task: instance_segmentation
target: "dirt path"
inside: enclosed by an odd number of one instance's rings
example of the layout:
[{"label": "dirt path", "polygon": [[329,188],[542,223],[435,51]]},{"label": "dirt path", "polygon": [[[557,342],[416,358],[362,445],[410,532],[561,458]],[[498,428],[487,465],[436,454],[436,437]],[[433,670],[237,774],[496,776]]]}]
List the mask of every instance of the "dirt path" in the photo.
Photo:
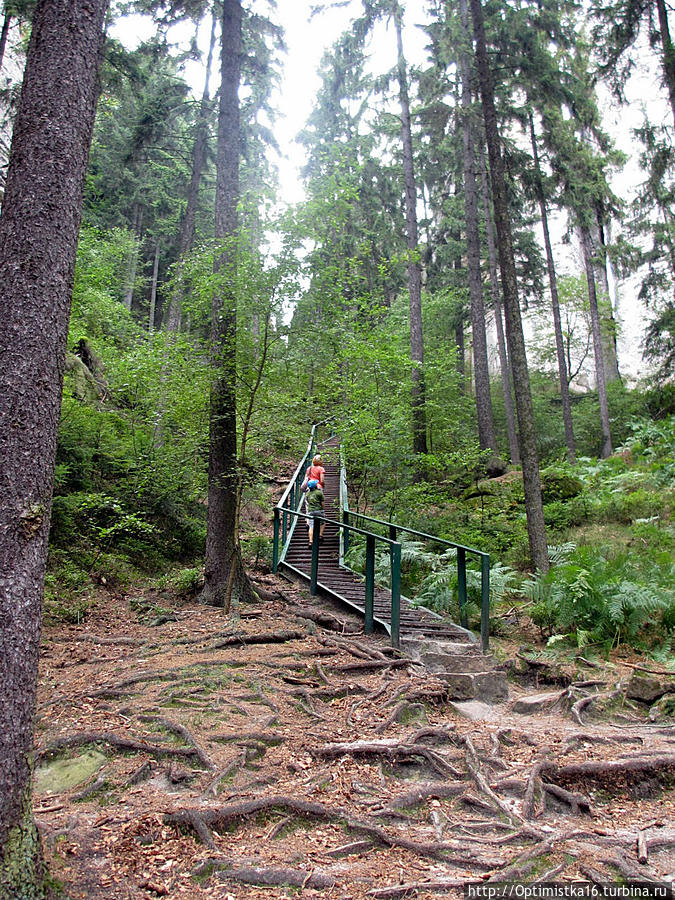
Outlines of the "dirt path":
[{"label": "dirt path", "polygon": [[[513,711],[512,700],[543,690],[513,683],[510,702],[473,721],[452,708],[437,678],[392,654],[383,638],[364,639],[358,622],[339,610],[310,605],[305,592],[269,577],[265,586],[276,598],[224,619],[217,610],[191,605],[175,606],[174,620],[152,626],[140,624],[126,597],[102,599],[85,625],[45,629],[39,694],[35,807],[51,871],[69,898],[220,898],[321,897],[329,899],[460,896],[466,882],[517,880],[673,880],[675,869],[675,728],[652,724],[625,704],[604,672],[588,669],[585,694],[560,689],[556,706],[527,716]],[[570,704],[595,690],[594,703]]]}]

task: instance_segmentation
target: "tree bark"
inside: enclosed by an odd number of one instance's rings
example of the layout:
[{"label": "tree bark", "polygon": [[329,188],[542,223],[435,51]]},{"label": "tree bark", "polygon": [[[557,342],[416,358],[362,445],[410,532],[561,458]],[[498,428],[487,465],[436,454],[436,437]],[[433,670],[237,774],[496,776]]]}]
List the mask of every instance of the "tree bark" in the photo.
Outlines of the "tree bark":
[{"label": "tree bark", "polygon": [[11,13],[5,13],[2,28],[0,32],[0,70],[4,59],[4,54],[5,52],[7,39],[12,18]]},{"label": "tree bark", "polygon": [[551,295],[552,308],[562,407],[568,461],[572,464],[575,460],[575,442],[574,438],[568,375],[561,322],[557,280],[548,224],[548,217],[543,185],[533,116],[530,111],[529,117],[530,133],[535,173],[536,187],[541,217]]},{"label": "tree bark", "polygon": [[506,335],[514,383],[528,533],[531,562],[536,569],[545,572],[549,567],[533,412],[525,347],[520,310],[503,164],[499,142],[492,76],[488,62],[482,6],[480,0],[470,0],[474,29],[476,61],[482,101],[488,150],[505,313]]},{"label": "tree bark", "polygon": [[[490,450],[498,456],[498,450],[492,411],[482,282],[478,212],[478,197],[475,174],[475,157],[470,58],[464,46],[460,51],[460,66],[462,86],[463,167],[464,171],[464,197],[468,275],[473,342],[474,376],[479,442],[481,449]],[[471,44],[469,28],[467,0],[459,0],[462,29],[467,42]]]},{"label": "tree bark", "polygon": [[236,414],[236,365],[237,319],[235,278],[236,266],[237,207],[239,196],[240,116],[238,96],[242,50],[242,9],[239,0],[224,0],[222,14],[221,61],[221,83],[219,109],[215,222],[215,236],[220,245],[214,267],[219,283],[212,300],[211,357],[214,375],[211,391],[208,508],[205,571],[205,585],[201,595],[202,601],[229,610],[232,599],[254,599],[254,594],[246,576],[241,557],[238,530],[238,476]]},{"label": "tree bark", "polygon": [[44,580],[66,344],[85,171],[92,134],[97,94],[97,75],[107,0],[41,0],[36,7],[18,111],[15,121],[0,228],[0,460],[0,804],[0,897],[4,900],[26,900],[42,896],[42,868],[39,838],[31,815],[31,757]]},{"label": "tree bark", "polygon": [[585,226],[580,226],[579,233],[587,280],[595,365],[602,434],[602,445],[601,454],[602,458],[608,458],[612,452],[612,446],[608,406],[600,319],[594,273],[591,240],[588,230]]},{"label": "tree bark", "polygon": [[605,377],[607,384],[621,379],[618,365],[617,344],[616,340],[617,328],[611,301],[607,268],[607,251],[604,228],[600,214],[596,212],[596,223],[591,236],[592,240],[591,244],[599,315],[600,317]]},{"label": "tree bark", "polygon": [[512,396],[511,377],[504,332],[502,310],[497,270],[497,252],[495,238],[494,221],[490,201],[487,165],[485,159],[484,147],[481,141],[481,178],[488,257],[489,273],[495,321],[502,387],[504,399],[506,424],[511,463],[515,465],[520,465],[520,457]]},{"label": "tree bark", "polygon": [[669,29],[668,18],[668,12],[665,0],[656,0],[661,41],[663,53],[663,62],[664,78],[667,87],[673,120],[675,124],[675,49],[672,42]]},{"label": "tree bark", "polygon": [[403,49],[401,7],[395,2],[393,14],[397,41],[399,96],[401,108],[401,130],[405,192],[406,228],[408,255],[408,280],[409,284],[412,381],[413,450],[416,455],[427,453],[425,388],[424,371],[424,356],[421,305],[421,270],[419,262],[418,229],[416,210],[417,199],[414,172],[410,112],[407,78],[407,67]]}]

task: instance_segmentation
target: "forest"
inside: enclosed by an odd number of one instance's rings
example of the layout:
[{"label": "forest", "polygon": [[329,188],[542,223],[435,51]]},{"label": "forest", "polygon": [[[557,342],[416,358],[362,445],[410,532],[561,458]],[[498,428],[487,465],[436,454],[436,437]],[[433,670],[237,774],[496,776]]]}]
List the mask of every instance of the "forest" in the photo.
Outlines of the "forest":
[{"label": "forest", "polygon": [[[675,494],[675,55],[666,0],[357,0],[295,4],[270,0],[3,0],[0,30],[0,899],[73,898],[438,897],[489,881],[640,882],[655,896],[672,896],[675,750],[675,604],[672,507]],[[392,596],[391,637],[327,597],[279,563],[279,503],[295,503],[310,431],[332,479],[342,467],[347,506],[308,553],[319,567],[334,546],[358,583]],[[429,614],[456,634],[453,647],[393,640],[395,580],[408,616]],[[289,148],[283,118],[295,104],[310,111]],[[291,84],[284,73],[306,53],[319,67]],[[289,161],[297,165],[300,199],[288,199]],[[302,514],[288,517],[307,551]]]}]

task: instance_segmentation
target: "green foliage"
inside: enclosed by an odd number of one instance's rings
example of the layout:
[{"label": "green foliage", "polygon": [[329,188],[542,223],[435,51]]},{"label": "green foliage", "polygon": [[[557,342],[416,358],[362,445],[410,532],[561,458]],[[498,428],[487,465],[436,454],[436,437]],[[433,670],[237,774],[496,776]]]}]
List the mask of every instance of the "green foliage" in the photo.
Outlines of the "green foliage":
[{"label": "green foliage", "polygon": [[671,587],[674,568],[671,560],[665,560],[658,551],[651,554],[652,566],[645,570],[644,555],[627,552],[600,553],[597,547],[578,547],[565,561],[551,568],[547,575],[532,577],[522,591],[532,603],[530,614],[534,622],[549,636],[562,635],[580,647],[590,644],[614,646],[624,642],[635,644],[640,640],[663,641],[668,631],[672,630],[675,593]]}]

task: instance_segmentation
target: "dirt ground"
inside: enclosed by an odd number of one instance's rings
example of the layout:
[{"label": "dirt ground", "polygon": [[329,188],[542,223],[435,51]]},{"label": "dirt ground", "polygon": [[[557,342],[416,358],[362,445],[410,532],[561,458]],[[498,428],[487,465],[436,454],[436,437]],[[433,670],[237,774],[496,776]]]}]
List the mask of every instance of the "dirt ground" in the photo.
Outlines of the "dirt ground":
[{"label": "dirt ground", "polygon": [[[516,644],[502,643],[497,652],[512,659],[509,703],[467,714],[450,704],[443,681],[390,650],[385,636],[363,637],[358,620],[325,602],[311,602],[305,590],[268,575],[263,584],[271,599],[224,616],[220,611],[163,597],[104,594],[84,624],[45,628],[39,690],[35,808],[50,871],[68,898],[119,900],[162,897],[223,900],[303,896],[338,899],[461,896],[465,884],[509,881],[672,882],[675,876],[675,727],[666,720],[650,722],[646,705],[626,700],[624,687],[637,665],[579,662],[567,673],[529,663]],[[513,702],[542,692],[553,693],[537,712],[516,713]],[[171,611],[150,621],[138,612],[154,601]]]}]

